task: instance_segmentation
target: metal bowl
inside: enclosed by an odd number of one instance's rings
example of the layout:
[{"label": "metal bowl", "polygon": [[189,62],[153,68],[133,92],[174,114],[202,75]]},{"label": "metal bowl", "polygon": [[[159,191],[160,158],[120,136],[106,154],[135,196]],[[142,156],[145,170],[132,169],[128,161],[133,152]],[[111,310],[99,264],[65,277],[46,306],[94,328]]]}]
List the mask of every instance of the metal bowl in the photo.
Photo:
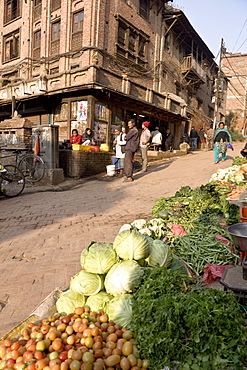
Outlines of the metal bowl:
[{"label": "metal bowl", "polygon": [[241,251],[247,251],[247,223],[240,223],[236,224],[229,226],[227,230],[228,232],[232,237],[234,241]]}]

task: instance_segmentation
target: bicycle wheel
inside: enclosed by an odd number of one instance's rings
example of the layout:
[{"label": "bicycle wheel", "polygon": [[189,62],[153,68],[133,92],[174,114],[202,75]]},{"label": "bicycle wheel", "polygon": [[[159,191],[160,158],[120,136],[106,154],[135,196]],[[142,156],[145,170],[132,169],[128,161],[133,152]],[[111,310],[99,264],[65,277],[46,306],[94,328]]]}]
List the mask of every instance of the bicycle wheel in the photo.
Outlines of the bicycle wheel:
[{"label": "bicycle wheel", "polygon": [[44,176],[45,168],[44,162],[41,157],[38,156],[34,154],[25,154],[21,159],[18,165],[18,167],[23,173],[25,177],[26,181],[33,183],[36,182],[40,181],[43,177]]},{"label": "bicycle wheel", "polygon": [[13,165],[7,165],[3,167],[6,169],[6,172],[1,173],[2,180],[1,187],[1,193],[5,195],[7,197],[15,197],[21,194],[25,186],[25,179],[24,175],[21,170],[17,167]]}]

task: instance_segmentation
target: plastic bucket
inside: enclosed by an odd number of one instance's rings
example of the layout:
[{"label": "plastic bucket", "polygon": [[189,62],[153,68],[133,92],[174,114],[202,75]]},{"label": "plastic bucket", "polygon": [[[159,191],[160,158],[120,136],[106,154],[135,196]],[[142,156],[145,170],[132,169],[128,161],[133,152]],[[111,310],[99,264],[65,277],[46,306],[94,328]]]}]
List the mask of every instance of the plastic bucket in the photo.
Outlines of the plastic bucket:
[{"label": "plastic bucket", "polygon": [[115,165],[109,165],[107,166],[106,167],[108,177],[109,176],[114,176],[115,174]]}]

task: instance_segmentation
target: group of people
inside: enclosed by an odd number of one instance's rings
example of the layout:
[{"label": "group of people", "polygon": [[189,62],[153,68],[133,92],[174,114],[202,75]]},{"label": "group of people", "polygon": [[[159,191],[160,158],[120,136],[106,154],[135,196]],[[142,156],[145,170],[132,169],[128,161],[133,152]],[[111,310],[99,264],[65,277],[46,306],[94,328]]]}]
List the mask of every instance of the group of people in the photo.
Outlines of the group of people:
[{"label": "group of people", "polygon": [[[146,121],[142,123],[142,130],[139,138],[139,133],[137,128],[136,128],[134,120],[128,121],[128,126],[129,130],[127,134],[123,133],[123,127],[119,125],[115,127],[116,138],[114,143],[116,148],[116,160],[115,167],[117,172],[119,176],[123,176],[123,172],[125,172],[125,181],[133,182],[133,171],[134,155],[138,149],[140,149],[142,160],[142,168],[140,172],[142,173],[147,171],[148,161],[147,152],[151,144],[152,145],[156,145],[156,149],[159,150],[162,148],[163,137],[157,126],[154,131],[150,132],[149,128],[150,126],[150,122]],[[171,130],[166,130],[166,134],[164,142],[165,146],[165,150],[173,151],[173,136],[170,131]]]},{"label": "group of people", "polygon": [[86,128],[84,133],[81,135],[79,134],[77,129],[73,129],[72,131],[72,135],[70,137],[69,143],[70,145],[75,144],[90,145],[94,146],[95,144],[95,142],[93,136],[93,132],[90,128]]},{"label": "group of people", "polygon": [[193,150],[197,149],[198,140],[201,144],[201,147],[205,147],[207,146],[209,150],[213,148],[214,154],[214,163],[217,164],[220,160],[225,161],[226,159],[227,149],[230,148],[233,150],[232,143],[232,138],[230,133],[228,130],[227,125],[224,124],[224,122],[219,122],[216,130],[214,130],[212,124],[206,133],[202,127],[198,132],[193,125],[190,134],[190,138],[192,151]]},{"label": "group of people", "polygon": [[212,124],[209,129],[206,131],[201,127],[199,131],[196,130],[194,126],[193,125],[190,132],[189,141],[189,142],[191,146],[191,150],[195,150],[199,147],[198,146],[202,149],[203,148],[208,148],[209,150],[213,149],[214,143],[214,130]]},{"label": "group of people", "polygon": [[[135,125],[135,121],[131,119],[128,122],[128,127],[129,129],[127,133],[123,132],[123,127],[120,125],[116,126],[115,131],[116,137],[114,142],[116,150],[116,157],[115,168],[119,176],[123,176],[123,171],[125,174],[125,181],[132,182],[133,180],[134,156],[138,149],[140,149],[142,160],[142,167],[141,172],[147,172],[148,158],[147,153],[149,146],[155,144],[158,150],[162,148],[162,141],[166,151],[172,151],[174,138],[169,129],[166,130],[164,137],[156,126],[154,131],[149,132],[150,122],[146,121],[142,123],[142,129],[140,137],[138,130]],[[205,132],[202,127],[198,132],[193,125],[191,129],[189,137],[186,134],[181,140],[185,142],[189,140],[192,150],[196,150],[199,142],[205,147],[207,145],[208,149],[214,149],[214,162],[217,163],[221,160],[225,161],[228,147],[233,150],[231,136],[227,128],[223,122],[219,122],[217,129],[215,131],[212,126]],[[93,136],[93,131],[87,127],[83,135],[79,135],[77,129],[73,129],[70,139],[70,144],[96,145]],[[241,153],[243,156],[247,156],[247,143],[246,146]]]}]

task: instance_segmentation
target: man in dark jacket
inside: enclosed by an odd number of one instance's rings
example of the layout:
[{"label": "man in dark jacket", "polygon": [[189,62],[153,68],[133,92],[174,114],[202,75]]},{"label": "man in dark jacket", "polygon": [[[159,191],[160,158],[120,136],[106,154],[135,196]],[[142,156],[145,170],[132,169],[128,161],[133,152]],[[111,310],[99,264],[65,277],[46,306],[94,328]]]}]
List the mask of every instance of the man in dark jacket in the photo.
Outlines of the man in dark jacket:
[{"label": "man in dark jacket", "polygon": [[192,150],[196,150],[197,148],[198,137],[198,133],[194,126],[193,125],[190,132],[190,136],[191,148]]},{"label": "man in dark jacket", "polygon": [[139,146],[139,134],[137,129],[133,120],[130,120],[128,123],[129,130],[125,137],[126,143],[125,151],[124,166],[124,170],[126,177],[124,181],[132,182],[133,180],[133,157]]}]

